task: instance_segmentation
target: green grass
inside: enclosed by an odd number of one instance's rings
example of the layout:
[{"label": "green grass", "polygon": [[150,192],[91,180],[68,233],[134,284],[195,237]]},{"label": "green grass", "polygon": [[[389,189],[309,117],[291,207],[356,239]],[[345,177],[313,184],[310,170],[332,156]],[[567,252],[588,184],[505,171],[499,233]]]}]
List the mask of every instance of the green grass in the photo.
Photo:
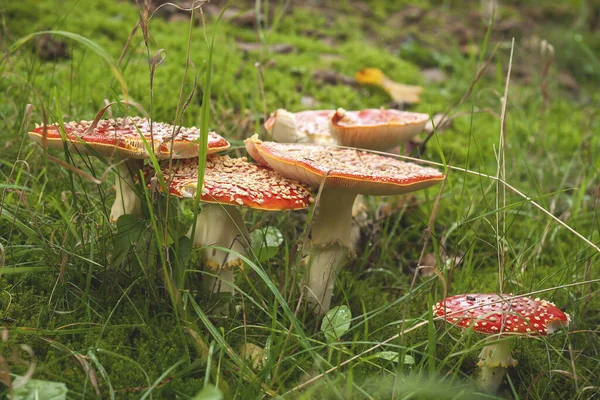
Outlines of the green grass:
[{"label": "green grass", "polygon": [[[226,398],[257,398],[278,395],[287,398],[477,398],[472,377],[484,338],[445,326],[428,315],[433,303],[443,298],[445,284],[449,294],[499,291],[498,254],[502,254],[503,291],[518,294],[535,293],[556,303],[572,316],[572,328],[548,337],[515,341],[513,356],[519,361],[499,395],[514,398],[591,398],[597,396],[600,371],[598,252],[516,193],[507,189],[505,203],[492,178],[450,169],[428,242],[423,240],[440,187],[416,194],[414,205],[397,207],[398,198],[368,198],[370,223],[364,234],[362,255],[339,275],[333,304],[349,306],[353,316],[350,328],[340,339],[328,342],[304,304],[297,307],[302,270],[298,262],[298,246],[305,239],[307,212],[279,213],[244,212],[250,230],[273,226],[286,238],[275,257],[261,262],[252,254],[236,281],[241,291],[230,303],[230,318],[213,312],[221,299],[205,294],[201,282],[204,271],[197,250],[190,251],[184,236],[196,212],[191,202],[170,201],[167,220],[164,202],[151,192],[145,218],[125,218],[115,227],[108,222],[113,174],[100,186],[87,180],[85,173],[102,180],[108,165],[96,159],[50,152],[74,167],[62,169],[25,135],[35,122],[92,119],[107,101],[124,100],[123,80],[129,100],[139,103],[156,120],[174,122],[197,77],[198,83],[181,123],[213,129],[232,141],[231,155],[245,155],[240,141],[255,131],[260,133],[264,108],[299,110],[302,96],[314,97],[320,108],[344,107],[348,109],[386,106],[389,98],[379,90],[321,83],[311,78],[315,70],[333,70],[352,77],[360,67],[381,67],[391,79],[426,87],[418,112],[442,113],[459,103],[474,81],[479,61],[487,59],[498,45],[489,67],[463,103],[452,108],[453,125],[430,140],[421,158],[496,177],[502,100],[509,61],[511,34],[516,37],[507,108],[504,180],[596,245],[600,245],[600,141],[598,37],[587,24],[586,2],[572,1],[545,6],[503,4],[498,14],[505,19],[526,20],[534,12],[543,15],[525,29],[507,33],[493,31],[485,48],[486,23],[469,21],[458,2],[418,2],[426,13],[419,25],[391,26],[388,17],[410,2],[368,2],[369,15],[352,1],[331,2],[319,10],[266,0],[258,2],[281,17],[260,31],[207,17],[206,27],[195,23],[188,41],[189,23],[150,19],[148,48],[138,28],[119,66],[117,61],[139,17],[134,3],[107,0],[18,2],[0,0],[2,24],[0,71],[0,195],[0,303],[8,338],[2,341],[0,371],[23,375],[31,356],[19,346],[30,345],[36,360],[33,378],[66,383],[70,398],[189,398],[216,385]],[[32,33],[48,29],[65,33],[55,36],[66,42],[69,58],[45,62],[35,54]],[[419,277],[411,291],[413,272],[423,249],[443,262],[445,253],[462,261],[440,269],[441,277]],[[239,352],[245,342],[266,348],[268,356],[263,369],[253,370]],[[531,44],[533,36],[551,41],[556,52],[549,74],[544,78],[539,48]],[[469,44],[479,47],[463,55],[458,37],[447,32],[458,22],[471,27]],[[421,67],[442,67],[449,77],[442,83],[424,84]],[[373,355],[384,350],[412,356],[416,363],[402,365]],[[263,50],[244,54],[235,42],[255,42],[261,37]],[[290,54],[269,53],[268,44],[287,43],[298,49]],[[157,53],[167,56],[155,70],[151,95],[149,60]],[[557,78],[566,72],[577,78],[578,90],[568,90]],[[216,27],[209,95],[207,89],[210,39]],[[139,113],[134,107],[112,106],[113,116]],[[393,210],[382,220],[375,219],[376,209],[386,202]],[[313,384],[297,389],[303,382],[336,366]],[[548,79],[548,103],[542,95],[541,84]],[[264,93],[255,63],[261,64]],[[165,280],[163,272],[172,270],[174,280]],[[188,43],[190,63],[185,74]]]}]

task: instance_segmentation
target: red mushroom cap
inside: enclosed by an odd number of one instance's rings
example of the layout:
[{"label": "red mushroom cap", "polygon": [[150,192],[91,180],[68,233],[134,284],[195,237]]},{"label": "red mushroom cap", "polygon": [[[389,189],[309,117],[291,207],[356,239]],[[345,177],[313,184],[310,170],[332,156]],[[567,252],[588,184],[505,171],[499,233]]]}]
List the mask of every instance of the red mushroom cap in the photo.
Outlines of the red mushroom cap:
[{"label": "red mushroom cap", "polygon": [[[232,158],[228,156],[211,155],[207,158],[201,202],[226,204],[271,211],[306,208],[310,206],[314,201],[311,189],[297,182],[285,178],[269,168],[259,165],[249,163],[246,158]],[[170,182],[169,190],[172,195],[183,198],[192,198],[196,196],[198,176],[198,159],[186,159],[174,163],[170,170],[167,162],[161,163],[161,170],[166,180]],[[146,179],[150,178],[155,172],[150,165],[144,168]]]},{"label": "red mushroom cap", "polygon": [[376,150],[388,150],[411,139],[415,135],[422,131],[429,118],[428,114],[401,111],[392,109],[368,109],[360,111],[346,111],[339,108],[331,118],[331,134],[340,145],[352,147]]},{"label": "red mushroom cap", "polygon": [[444,179],[444,175],[434,168],[425,167],[412,163],[400,161],[396,159],[354,149],[344,149],[313,145],[267,142],[262,142],[255,135],[245,141],[248,152],[257,161],[263,165],[267,165],[288,178],[296,180],[315,188],[319,187],[324,178],[326,187],[338,189],[357,194],[388,195],[400,194],[422,189],[438,183]]},{"label": "red mushroom cap", "polygon": [[567,326],[569,322],[569,316],[562,311],[552,303],[538,298],[534,299],[527,297],[500,296],[496,294],[464,294],[446,298],[434,305],[434,312],[438,317],[442,317],[448,322],[463,328],[471,328],[477,332],[488,334],[532,334],[547,335],[561,326]]},{"label": "red mushroom cap", "polygon": [[[151,147],[153,140],[155,156],[162,159],[170,157],[172,152],[172,158],[186,158],[198,156],[200,132],[198,128],[175,127],[169,124],[154,121],[150,130],[150,120],[139,117],[129,117],[116,119],[100,120],[96,126],[90,130],[93,121],[68,122],[64,124],[66,136],[70,146],[74,146],[79,152],[88,153],[87,145],[97,151],[102,156],[111,156],[117,153],[126,158],[142,159],[150,158],[140,134],[149,142]],[[63,142],[59,124],[40,126],[29,132],[31,138],[41,144],[53,148],[62,148]],[[208,154],[228,149],[229,144],[224,138],[211,131],[208,138]],[[177,133],[173,141],[173,132]]]}]

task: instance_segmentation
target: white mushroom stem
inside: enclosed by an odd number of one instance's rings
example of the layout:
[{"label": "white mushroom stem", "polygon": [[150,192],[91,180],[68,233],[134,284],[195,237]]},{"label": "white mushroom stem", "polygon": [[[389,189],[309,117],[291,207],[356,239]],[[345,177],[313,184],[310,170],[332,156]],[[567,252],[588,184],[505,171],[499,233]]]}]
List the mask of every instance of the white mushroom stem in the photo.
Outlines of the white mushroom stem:
[{"label": "white mushroom stem", "polygon": [[[241,268],[244,262],[238,257],[245,254],[248,244],[249,232],[237,207],[220,204],[206,205],[198,216],[193,241],[194,247],[204,247],[203,255],[205,259],[207,269],[215,273],[217,277],[208,277],[207,282],[213,293],[226,292],[234,293],[234,268]],[[230,249],[231,253],[216,248],[214,246]],[[187,237],[192,235],[191,227]]]},{"label": "white mushroom stem", "polygon": [[112,222],[116,222],[121,215],[125,214],[142,215],[142,204],[140,199],[134,189],[135,185],[133,177],[142,166],[144,160],[138,160],[128,159],[124,162],[121,162],[117,168],[117,176],[115,185],[116,193],[116,197],[111,209],[110,220]]},{"label": "white mushroom stem", "polygon": [[479,386],[488,393],[496,393],[498,390],[509,367],[513,367],[517,365],[517,361],[512,358],[510,348],[510,340],[499,340],[495,336],[487,339],[488,342],[494,342],[485,346],[482,350],[479,356],[480,360],[478,364],[481,370],[478,379]]},{"label": "white mushroom stem", "polygon": [[308,260],[309,275],[307,281],[309,302],[317,306],[316,313],[323,314],[329,310],[333,293],[334,284],[339,270],[349,263],[355,256],[352,247],[351,233],[352,227],[352,210],[356,194],[324,188],[320,195],[318,206],[318,213],[313,222],[312,229],[312,243]]},{"label": "white mushroom stem", "polygon": [[352,247],[355,252],[358,252],[361,238],[361,231],[367,226],[368,220],[368,216],[367,212],[368,208],[364,195],[357,195],[353,204],[352,211],[351,237]]}]

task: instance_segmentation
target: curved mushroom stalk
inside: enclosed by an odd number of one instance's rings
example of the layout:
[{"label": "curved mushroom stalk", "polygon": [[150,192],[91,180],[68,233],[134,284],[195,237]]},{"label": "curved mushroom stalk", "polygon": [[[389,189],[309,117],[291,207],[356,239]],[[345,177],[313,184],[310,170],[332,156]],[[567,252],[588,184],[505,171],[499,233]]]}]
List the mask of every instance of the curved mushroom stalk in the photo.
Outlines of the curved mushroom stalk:
[{"label": "curved mushroom stalk", "polygon": [[364,195],[357,195],[353,204],[352,211],[351,238],[352,248],[355,252],[359,252],[360,245],[362,233],[363,229],[365,231],[368,224],[368,216],[367,212],[368,208]]},{"label": "curved mushroom stalk", "polygon": [[352,247],[351,233],[352,229],[352,211],[356,194],[342,192],[324,188],[320,196],[318,212],[312,226],[312,240],[307,263],[308,269],[307,288],[308,302],[317,306],[316,313],[321,314],[327,312],[330,308],[334,285],[338,272],[356,257]]},{"label": "curved mushroom stalk", "polygon": [[496,393],[498,390],[509,367],[513,367],[517,366],[517,361],[512,358],[510,348],[509,340],[499,340],[495,337],[491,337],[486,340],[491,343],[484,347],[479,355],[479,360],[478,365],[481,369],[478,379],[479,386],[488,393]]},{"label": "curved mushroom stalk", "polygon": [[351,262],[355,258],[355,252],[347,246],[339,242],[335,242],[327,245],[317,245],[313,244],[306,263],[308,268],[307,289],[308,300],[310,304],[316,306],[315,311],[316,315],[322,315],[330,309],[335,281],[340,270]]},{"label": "curved mushroom stalk", "polygon": [[[242,215],[236,207],[220,204],[207,205],[198,216],[193,241],[195,247],[205,247],[203,256],[206,260],[206,267],[218,276],[207,279],[207,285],[212,289],[213,293],[226,292],[234,293],[234,285],[233,268],[242,268],[243,262],[238,255],[245,255],[248,242],[249,233],[244,223]],[[217,246],[231,249],[230,253],[211,246]],[[192,228],[189,229],[188,236],[192,235]]]},{"label": "curved mushroom stalk", "polygon": [[134,188],[135,184],[134,177],[137,172],[143,165],[143,160],[135,160],[129,159],[118,165],[117,177],[115,185],[116,197],[111,209],[110,220],[112,222],[116,222],[119,217],[124,214],[142,215],[142,203]]}]

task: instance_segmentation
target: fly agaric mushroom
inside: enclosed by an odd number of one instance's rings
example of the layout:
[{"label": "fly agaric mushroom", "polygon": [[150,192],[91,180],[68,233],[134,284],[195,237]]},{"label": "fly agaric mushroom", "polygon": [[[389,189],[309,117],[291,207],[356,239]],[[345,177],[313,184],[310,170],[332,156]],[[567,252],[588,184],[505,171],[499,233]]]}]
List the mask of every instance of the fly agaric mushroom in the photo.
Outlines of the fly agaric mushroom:
[{"label": "fly agaric mushroom", "polygon": [[[207,268],[218,274],[222,286],[211,282],[214,292],[233,292],[233,269],[244,264],[237,254],[245,254],[249,234],[237,206],[269,211],[295,210],[309,207],[314,201],[311,188],[286,178],[266,167],[249,163],[246,158],[232,158],[228,156],[211,155],[207,158],[203,186],[200,200],[204,203],[209,203],[198,216],[193,243],[197,247],[218,246],[231,249],[231,253],[214,248],[210,248],[205,252]],[[198,175],[198,159],[186,159],[175,163],[170,167],[166,162],[161,165],[161,171],[167,181],[170,194],[182,198],[193,198],[197,195]],[[144,175],[149,179],[155,172],[150,164],[144,170]],[[187,234],[191,235],[193,228]]]},{"label": "fly agaric mushroom", "polygon": [[570,320],[569,315],[562,311],[552,303],[538,298],[516,297],[511,295],[504,297],[494,294],[467,294],[449,297],[437,303],[433,308],[434,313],[446,321],[462,328],[469,328],[476,332],[492,335],[487,341],[491,342],[483,348],[479,356],[478,366],[482,369],[478,380],[480,386],[488,392],[496,393],[509,367],[516,366],[517,362],[510,355],[509,340],[498,340],[501,336],[522,335],[538,335],[545,336],[568,324]]},{"label": "fly agaric mushroom", "polygon": [[443,180],[445,176],[435,169],[401,161],[395,159],[353,149],[341,149],[314,145],[286,144],[271,142],[263,142],[255,135],[245,141],[249,154],[260,163],[268,166],[288,178],[296,180],[314,188],[323,187],[320,197],[318,214],[312,223],[312,246],[308,263],[310,269],[308,281],[309,302],[318,304],[317,313],[326,312],[330,307],[336,273],[355,256],[351,248],[351,237],[352,207],[357,194],[386,195],[396,195],[427,188]]},{"label": "fly agaric mushroom", "polygon": [[390,109],[368,109],[360,111],[348,111],[340,108],[331,116],[330,129],[331,134],[338,144],[344,146],[385,151],[404,143],[423,130],[429,118],[428,114],[409,112]]},{"label": "fly agaric mushroom", "polygon": [[[198,153],[200,132],[198,128],[177,127],[165,123],[155,122],[139,117],[129,117],[116,119],[100,120],[95,124],[91,121],[68,122],[64,124],[65,137],[64,139],[59,124],[38,126],[29,132],[29,136],[45,148],[63,148],[63,140],[67,142],[69,150],[75,149],[79,153],[109,157],[115,156],[126,161],[118,165],[118,178],[116,184],[116,198],[111,210],[110,219],[113,223],[123,214],[141,214],[141,202],[133,189],[133,177],[141,167],[144,159],[148,159],[150,155],[144,142],[148,142],[152,153],[159,159],[196,157]],[[226,139],[211,131],[208,138],[208,154],[227,149],[229,145]]]},{"label": "fly agaric mushroom", "polygon": [[304,143],[327,144],[336,144],[335,140],[331,136],[329,130],[329,124],[331,118],[335,112],[334,110],[313,110],[291,113],[284,109],[279,109],[273,112],[268,120],[264,124],[265,129],[275,141],[283,143]]}]

